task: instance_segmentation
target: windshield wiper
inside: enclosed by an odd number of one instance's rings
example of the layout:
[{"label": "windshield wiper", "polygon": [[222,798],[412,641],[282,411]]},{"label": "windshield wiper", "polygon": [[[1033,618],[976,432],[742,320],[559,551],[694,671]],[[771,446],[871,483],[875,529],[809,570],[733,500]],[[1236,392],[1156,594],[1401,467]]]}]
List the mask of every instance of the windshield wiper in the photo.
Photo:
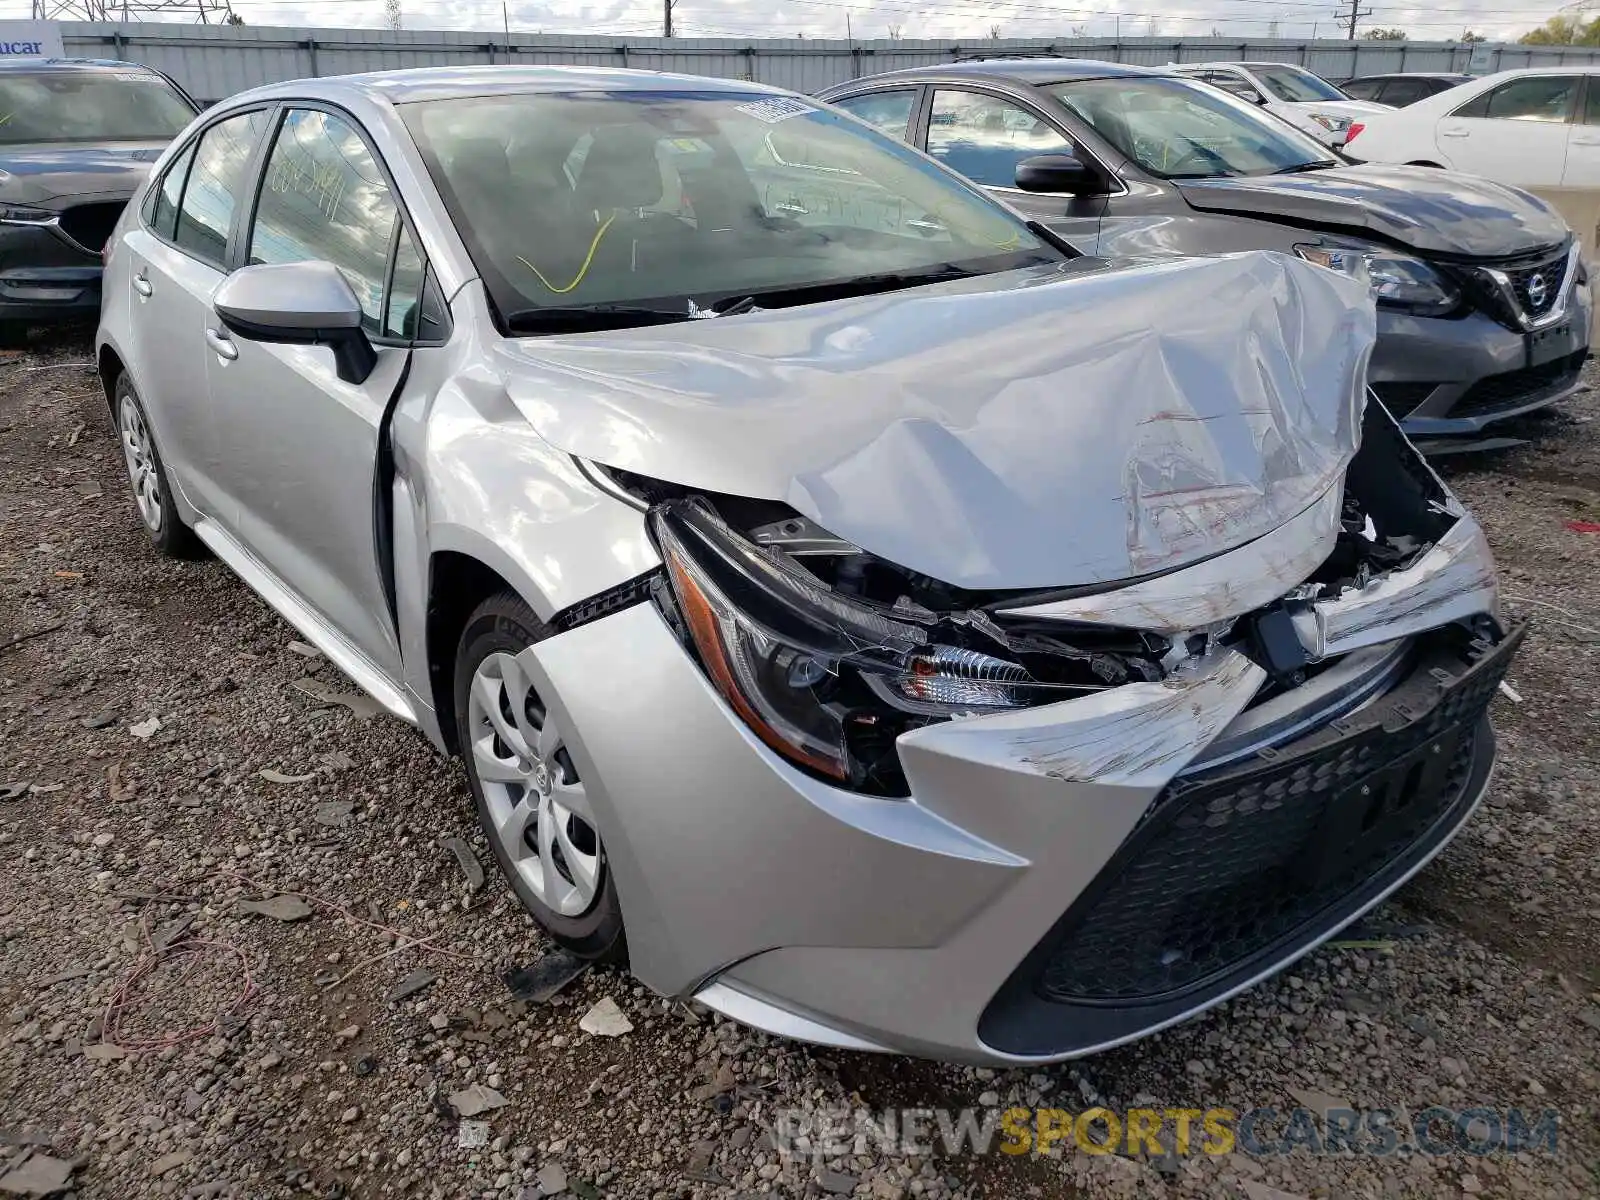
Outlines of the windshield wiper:
[{"label": "windshield wiper", "polygon": [[691,319],[687,309],[678,311],[647,307],[616,304],[598,304],[587,306],[539,306],[513,312],[504,319],[510,331],[529,333],[573,332],[616,329],[681,322]]},{"label": "windshield wiper", "polygon": [[763,308],[795,306],[891,291],[969,277],[977,272],[948,264],[923,270],[870,274],[834,281],[754,292],[739,297],[731,304],[717,305],[719,315],[733,315],[757,306]]},{"label": "windshield wiper", "polygon": [[1335,159],[1320,159],[1292,165],[1277,169],[1271,174],[1280,175],[1307,172],[1337,167],[1341,164]]}]

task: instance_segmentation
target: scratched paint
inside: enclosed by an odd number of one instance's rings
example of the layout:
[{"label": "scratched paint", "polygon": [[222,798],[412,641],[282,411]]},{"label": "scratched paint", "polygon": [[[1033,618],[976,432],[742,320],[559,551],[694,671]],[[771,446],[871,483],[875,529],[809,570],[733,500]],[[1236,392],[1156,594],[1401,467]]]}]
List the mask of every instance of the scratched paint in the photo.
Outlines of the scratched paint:
[{"label": "scratched paint", "polygon": [[1463,515],[1423,557],[1411,566],[1374,579],[1363,589],[1348,589],[1339,596],[1321,600],[1293,617],[1296,633],[1314,658],[1322,659],[1497,610],[1498,598],[1494,559],[1481,529],[1472,517]]},{"label": "scratched paint", "polygon": [[1265,671],[1232,648],[1217,647],[1185,664],[1163,681],[1132,683],[1089,696],[1027,710],[928,727],[903,735],[901,740],[956,757],[976,759],[997,767],[1072,782],[1149,789],[1161,787],[1191,761],[1244,709],[1266,679]]}]

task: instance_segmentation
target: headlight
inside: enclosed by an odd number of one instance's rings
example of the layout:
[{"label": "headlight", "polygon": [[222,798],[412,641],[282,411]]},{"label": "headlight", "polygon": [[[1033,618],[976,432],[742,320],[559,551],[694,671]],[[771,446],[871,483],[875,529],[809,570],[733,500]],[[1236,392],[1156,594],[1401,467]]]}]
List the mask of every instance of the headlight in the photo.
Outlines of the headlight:
[{"label": "headlight", "polygon": [[49,210],[16,206],[0,206],[0,224],[21,225],[43,225],[53,223],[59,215]]},{"label": "headlight", "polygon": [[1296,253],[1305,260],[1368,283],[1374,298],[1381,306],[1400,309],[1420,315],[1438,315],[1452,310],[1459,302],[1460,294],[1457,288],[1425,261],[1411,256],[1373,249],[1325,244],[1301,244],[1294,247]]},{"label": "headlight", "polygon": [[[833,780],[858,782],[861,773],[851,755],[852,740],[861,736],[891,736],[907,726],[966,713],[995,712],[1084,693],[1083,686],[1038,681],[1022,663],[998,656],[1005,649],[997,640],[994,654],[939,641],[950,632],[946,618],[904,602],[890,607],[837,593],[781,552],[766,549],[740,536],[703,503],[682,499],[653,508],[650,523],[665,562],[678,621],[718,693],[759,738],[788,759]],[[982,626],[983,614],[968,613],[962,619]]]},{"label": "headlight", "polygon": [[1352,119],[1330,115],[1310,113],[1310,119],[1328,131],[1337,134],[1346,132],[1352,123]]}]

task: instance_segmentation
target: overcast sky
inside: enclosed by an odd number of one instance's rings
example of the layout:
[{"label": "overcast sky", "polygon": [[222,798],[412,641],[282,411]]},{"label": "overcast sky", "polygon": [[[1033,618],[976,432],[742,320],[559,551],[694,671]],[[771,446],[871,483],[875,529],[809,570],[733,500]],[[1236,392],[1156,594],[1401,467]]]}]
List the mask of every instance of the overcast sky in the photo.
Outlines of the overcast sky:
[{"label": "overcast sky", "polygon": [[[675,0],[677,32],[686,36],[845,37],[848,27],[856,38],[883,38],[895,27],[902,37],[983,38],[996,26],[1005,37],[1138,36],[1210,35],[1295,38],[1343,36],[1335,18],[1336,0],[1191,0],[1174,7],[1152,0],[1022,0],[996,3],[972,0]],[[1357,28],[1399,27],[1418,40],[1450,40],[1469,28],[1496,40],[1512,40],[1559,10],[1559,3],[1529,3],[1525,0],[1442,0],[1438,7],[1364,0],[1371,13]],[[660,33],[663,0],[505,0],[513,31],[576,32],[638,36]],[[384,0],[232,0],[248,24],[380,27],[384,22]],[[414,29],[497,29],[502,24],[501,0],[401,0],[403,26]],[[25,17],[27,0],[0,0],[0,14]]]}]

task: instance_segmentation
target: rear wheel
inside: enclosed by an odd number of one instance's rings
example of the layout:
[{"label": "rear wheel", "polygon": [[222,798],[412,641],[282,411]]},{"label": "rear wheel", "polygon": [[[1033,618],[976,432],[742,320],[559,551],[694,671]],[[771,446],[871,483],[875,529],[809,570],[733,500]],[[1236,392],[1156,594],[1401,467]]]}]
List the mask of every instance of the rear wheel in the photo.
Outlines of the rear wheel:
[{"label": "rear wheel", "polygon": [[0,349],[25,349],[28,343],[28,326],[23,322],[12,320],[0,320]]},{"label": "rear wheel", "polygon": [[113,395],[113,410],[132,492],[141,519],[158,550],[171,557],[196,558],[204,556],[204,546],[182,520],[172,498],[171,489],[144,408],[127,374],[118,376]]},{"label": "rear wheel", "polygon": [[626,950],[620,906],[592,810],[557,717],[533,684],[524,653],[551,633],[518,596],[505,591],[484,602],[469,619],[460,642],[454,681],[458,735],[480,821],[495,857],[520,901],[560,946],[584,958],[612,962],[625,961]]}]

